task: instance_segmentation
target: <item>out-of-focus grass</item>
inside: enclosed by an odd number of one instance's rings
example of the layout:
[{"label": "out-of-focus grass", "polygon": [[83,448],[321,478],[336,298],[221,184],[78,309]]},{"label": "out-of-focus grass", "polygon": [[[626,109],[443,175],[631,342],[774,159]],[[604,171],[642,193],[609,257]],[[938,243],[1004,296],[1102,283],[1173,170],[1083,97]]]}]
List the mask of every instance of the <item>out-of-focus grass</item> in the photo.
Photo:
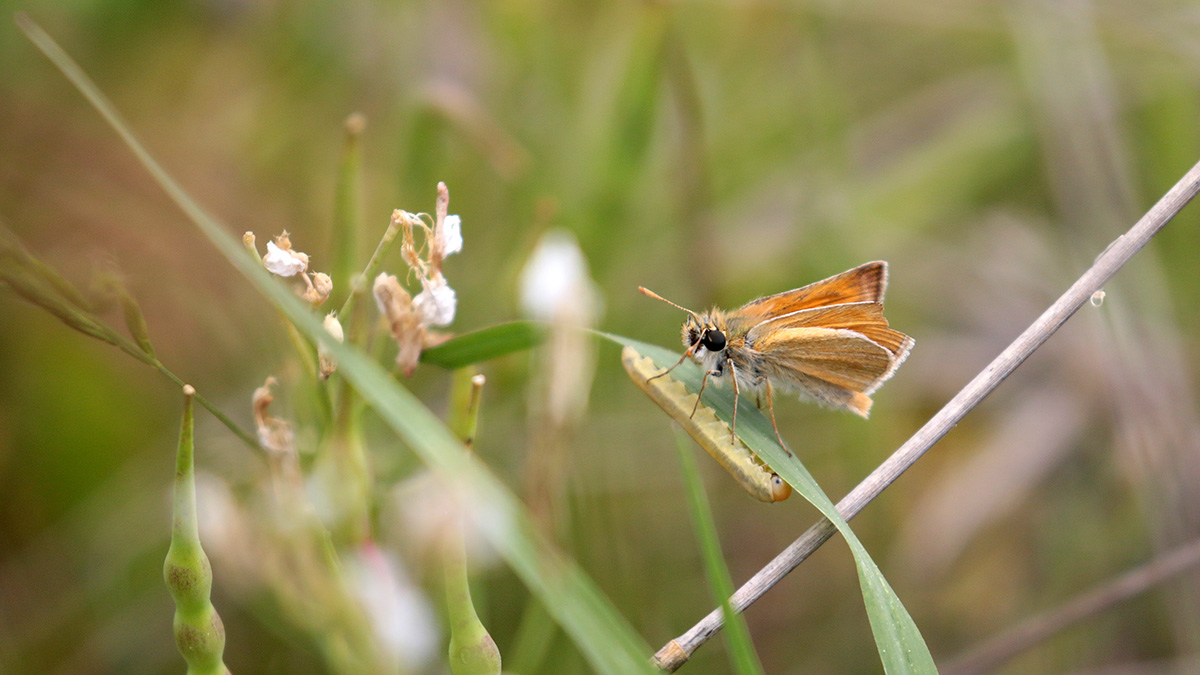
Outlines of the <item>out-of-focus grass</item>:
[{"label": "out-of-focus grass", "polygon": [[724,559],[710,506],[693,456],[693,444],[689,442],[686,434],[676,428],[676,441],[679,453],[681,470],[686,487],[693,527],[705,564],[705,574],[714,603],[721,607],[724,619],[724,641],[729,649],[731,670],[739,675],[763,675],[762,666],[756,653],[744,617],[733,609],[729,599],[735,590]]},{"label": "out-of-focus grass", "polygon": [[[353,110],[366,114],[362,248],[378,240],[392,208],[425,203],[433,183],[447,181],[464,222],[465,252],[446,264],[460,299],[459,332],[515,318],[517,276],[541,230],[568,226],[582,243],[606,300],[605,329],[675,347],[679,317],[633,292],[640,283],[693,306],[733,305],[880,257],[891,261],[889,318],[919,343],[910,360],[879,394],[871,422],[780,400],[780,427],[831,497],[848,490],[1021,328],[1125,225],[1200,156],[1190,4],[1117,2],[1057,4],[867,3],[775,6],[516,3],[27,3],[22,5],[75,53],[187,189],[233,226],[266,234],[289,229],[316,261],[327,262],[342,120]],[[948,655],[1196,533],[1196,395],[1199,220],[1192,206],[1109,289],[1105,305],[1084,312],[854,524],[939,657]],[[16,673],[84,669],[171,673],[178,668],[155,567],[169,530],[164,510],[177,405],[176,390],[3,294],[0,309],[0,646]],[[116,259],[143,307],[159,357],[249,427],[249,394],[268,375],[291,367],[269,308],[193,233],[92,114],[9,25],[0,29],[0,213],[36,252],[85,287],[98,256]],[[573,440],[567,470],[574,555],[652,645],[662,644],[711,609],[690,535],[670,434],[604,349],[588,415]],[[874,669],[850,558],[829,546],[746,615],[766,672]],[[1193,587],[1183,580],[1164,598],[1135,603],[1062,635],[1012,664],[1013,672],[1064,670],[1200,651]],[[744,579],[810,523],[815,512],[764,506],[749,500],[717,467],[701,465],[735,583]],[[257,599],[222,590],[219,566],[214,599],[231,635],[225,659],[236,672],[317,672],[315,649],[252,609]],[[525,357],[510,356],[491,363],[478,455],[515,487],[525,460]],[[483,620],[504,652],[527,597],[508,571],[481,572]],[[198,466],[245,487],[259,469],[240,444],[198,418]],[[543,672],[582,672],[582,661],[563,638],[553,642]],[[424,365],[410,385],[425,402],[441,401],[446,375]],[[703,673],[726,665],[714,641],[687,667]]]}]

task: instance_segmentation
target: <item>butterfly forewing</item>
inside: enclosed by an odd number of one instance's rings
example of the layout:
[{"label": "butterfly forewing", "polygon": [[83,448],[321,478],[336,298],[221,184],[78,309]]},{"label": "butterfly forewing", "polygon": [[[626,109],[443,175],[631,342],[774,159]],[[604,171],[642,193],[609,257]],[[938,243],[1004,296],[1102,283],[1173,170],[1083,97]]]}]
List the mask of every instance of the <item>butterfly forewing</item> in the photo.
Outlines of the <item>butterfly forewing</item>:
[{"label": "butterfly forewing", "polygon": [[801,310],[763,320],[749,330],[746,337],[746,344],[760,351],[766,350],[762,339],[777,331],[792,328],[819,327],[850,330],[858,333],[888,350],[898,359],[903,359],[912,345],[911,338],[888,327],[888,321],[883,316],[883,305],[876,302],[858,302]]},{"label": "butterfly forewing", "polygon": [[800,288],[755,300],[740,308],[737,313],[749,318],[762,320],[806,309],[839,304],[864,302],[879,303],[883,301],[887,283],[887,264],[882,260],[861,265],[845,272]]}]

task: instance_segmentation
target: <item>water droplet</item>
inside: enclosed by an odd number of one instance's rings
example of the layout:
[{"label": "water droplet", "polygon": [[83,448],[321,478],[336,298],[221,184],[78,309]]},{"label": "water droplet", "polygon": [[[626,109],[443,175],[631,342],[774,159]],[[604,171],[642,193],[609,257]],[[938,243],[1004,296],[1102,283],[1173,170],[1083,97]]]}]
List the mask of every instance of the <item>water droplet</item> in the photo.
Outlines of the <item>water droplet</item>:
[{"label": "water droplet", "polygon": [[1104,290],[1098,290],[1093,293],[1090,299],[1090,303],[1095,307],[1099,307],[1103,304],[1106,294]]}]

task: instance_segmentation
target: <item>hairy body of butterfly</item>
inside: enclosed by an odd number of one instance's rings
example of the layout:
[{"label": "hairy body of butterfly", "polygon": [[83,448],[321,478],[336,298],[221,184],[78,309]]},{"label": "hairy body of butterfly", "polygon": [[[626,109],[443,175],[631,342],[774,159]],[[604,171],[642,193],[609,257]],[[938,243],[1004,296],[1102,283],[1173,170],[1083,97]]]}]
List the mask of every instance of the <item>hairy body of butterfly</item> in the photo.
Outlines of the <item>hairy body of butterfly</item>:
[{"label": "hairy body of butterfly", "polygon": [[679,363],[690,357],[706,370],[701,392],[711,377],[719,383],[732,373],[736,400],[743,390],[765,398],[778,440],[786,448],[775,424],[772,396],[774,387],[814,400],[829,407],[845,409],[866,418],[872,405],[870,395],[892,376],[914,345],[914,339],[890,328],[883,314],[883,301],[887,283],[887,262],[874,261],[801,288],[755,300],[729,313],[715,308],[700,315],[641,288],[643,292],[689,312],[681,331],[685,352]]}]

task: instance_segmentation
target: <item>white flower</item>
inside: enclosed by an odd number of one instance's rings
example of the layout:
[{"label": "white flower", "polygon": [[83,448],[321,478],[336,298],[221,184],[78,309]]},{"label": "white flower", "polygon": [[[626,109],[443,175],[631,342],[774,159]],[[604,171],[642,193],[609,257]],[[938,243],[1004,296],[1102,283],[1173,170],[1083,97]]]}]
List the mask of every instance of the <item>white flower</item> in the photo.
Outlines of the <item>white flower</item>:
[{"label": "white flower", "polygon": [[437,621],[431,606],[418,585],[414,582],[399,558],[384,552],[369,543],[350,553],[344,564],[344,576],[351,590],[359,600],[378,644],[382,649],[391,671],[406,672],[425,669],[435,659],[440,641]]},{"label": "white flower", "polygon": [[423,290],[413,300],[413,304],[420,316],[423,324],[435,326],[445,326],[451,324],[456,312],[457,300],[455,291],[450,287],[443,276],[436,274],[433,278],[428,280],[422,279]]},{"label": "white flower", "polygon": [[561,319],[565,314],[577,317],[593,317],[598,314],[601,304],[599,294],[590,278],[587,263],[573,235],[566,230],[552,230],[542,237],[521,274],[521,305],[527,315],[537,319],[549,321]]},{"label": "white flower", "polygon": [[290,277],[305,272],[308,264],[307,255],[281,248],[272,241],[268,241],[267,246],[268,252],[263,259],[264,265],[268,271],[279,276]]},{"label": "white flower", "polygon": [[442,250],[443,258],[456,253],[461,252],[463,245],[463,240],[461,232],[461,218],[457,215],[448,215],[444,220],[441,227],[438,231],[439,244]]}]

